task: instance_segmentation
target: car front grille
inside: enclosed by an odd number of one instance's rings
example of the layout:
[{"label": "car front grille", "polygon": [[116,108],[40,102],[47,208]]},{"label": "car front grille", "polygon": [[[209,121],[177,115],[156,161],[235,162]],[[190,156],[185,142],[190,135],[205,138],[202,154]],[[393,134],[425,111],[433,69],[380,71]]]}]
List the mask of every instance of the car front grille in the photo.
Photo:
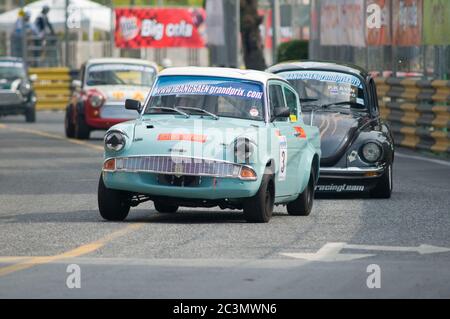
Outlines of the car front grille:
[{"label": "car front grille", "polygon": [[230,178],[238,178],[240,174],[241,165],[228,162],[213,160],[175,156],[138,156],[136,157],[122,157],[116,158],[116,171],[124,171],[145,172],[161,174],[166,174],[182,176],[182,175],[201,176],[208,176]]},{"label": "car front grille", "polygon": [[20,104],[24,102],[20,94],[10,90],[0,90],[0,105],[15,105]]}]

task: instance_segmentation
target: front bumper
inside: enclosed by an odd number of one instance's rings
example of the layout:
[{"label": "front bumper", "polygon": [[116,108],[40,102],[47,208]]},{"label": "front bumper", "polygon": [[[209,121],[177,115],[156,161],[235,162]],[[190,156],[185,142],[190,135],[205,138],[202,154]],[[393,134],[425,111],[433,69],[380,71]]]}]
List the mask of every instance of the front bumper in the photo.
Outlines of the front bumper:
[{"label": "front bumper", "polygon": [[385,173],[385,166],[377,166],[379,167],[366,168],[352,167],[344,168],[324,167],[320,168],[320,177],[316,187],[316,192],[321,193],[344,193],[365,192],[371,190],[378,182],[380,177]]},{"label": "front bumper", "polygon": [[141,172],[123,172],[119,171],[113,172],[103,171],[103,179],[106,187],[126,191],[153,196],[164,196],[176,198],[213,200],[251,197],[258,191],[260,184],[260,180],[250,181],[245,181],[235,178],[221,178],[204,176],[199,178],[199,181],[193,186],[181,186],[167,185],[167,183],[161,183],[161,174]]}]

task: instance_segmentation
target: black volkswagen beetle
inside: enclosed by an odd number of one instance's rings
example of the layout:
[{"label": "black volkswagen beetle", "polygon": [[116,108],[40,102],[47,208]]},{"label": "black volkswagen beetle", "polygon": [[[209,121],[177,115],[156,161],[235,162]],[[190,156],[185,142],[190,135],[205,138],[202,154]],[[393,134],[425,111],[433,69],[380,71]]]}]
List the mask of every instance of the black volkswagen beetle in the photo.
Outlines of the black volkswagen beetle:
[{"label": "black volkswagen beetle", "polygon": [[36,75],[29,75],[26,65],[21,58],[11,57],[0,57],[0,116],[11,115],[15,115],[24,114],[27,122],[35,122],[35,112],[36,96],[31,83],[36,79]]},{"label": "black volkswagen beetle", "polygon": [[309,62],[287,62],[278,64],[268,68],[269,72],[275,73],[288,80],[297,91],[301,101],[303,117],[305,123],[318,126],[321,133],[321,147],[322,151],[320,177],[316,191],[328,193],[361,192],[368,192],[373,198],[390,198],[392,190],[392,168],[394,157],[394,145],[392,135],[387,125],[380,117],[375,82],[365,70],[353,65],[347,65],[328,62]]}]

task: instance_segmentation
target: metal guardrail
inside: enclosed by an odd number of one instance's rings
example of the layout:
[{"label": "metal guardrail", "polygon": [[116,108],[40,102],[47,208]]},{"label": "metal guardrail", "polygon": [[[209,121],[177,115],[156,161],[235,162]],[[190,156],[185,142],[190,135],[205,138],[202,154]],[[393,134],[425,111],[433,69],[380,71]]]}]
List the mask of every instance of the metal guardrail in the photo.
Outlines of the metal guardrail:
[{"label": "metal guardrail", "polygon": [[395,144],[415,149],[450,154],[450,81],[438,80],[405,79],[393,78],[376,78],[377,88],[380,106],[380,111],[381,115],[390,125],[394,135]]},{"label": "metal guardrail", "polygon": [[37,110],[64,110],[71,96],[71,85],[72,79],[74,79],[77,73],[67,68],[59,67],[54,68],[29,68],[29,74],[36,74],[38,78],[34,85],[37,98],[37,102],[36,106]]}]

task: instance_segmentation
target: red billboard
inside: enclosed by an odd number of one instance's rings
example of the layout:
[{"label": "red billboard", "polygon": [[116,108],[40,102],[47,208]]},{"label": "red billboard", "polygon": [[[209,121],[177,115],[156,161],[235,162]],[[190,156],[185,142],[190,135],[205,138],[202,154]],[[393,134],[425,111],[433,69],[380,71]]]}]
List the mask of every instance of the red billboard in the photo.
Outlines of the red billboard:
[{"label": "red billboard", "polygon": [[200,8],[134,8],[130,9],[126,8],[115,9],[116,22],[115,27],[115,43],[117,48],[142,48],[151,47],[158,48],[177,47],[200,48],[205,46],[204,31],[204,23],[206,15],[204,9]]}]

